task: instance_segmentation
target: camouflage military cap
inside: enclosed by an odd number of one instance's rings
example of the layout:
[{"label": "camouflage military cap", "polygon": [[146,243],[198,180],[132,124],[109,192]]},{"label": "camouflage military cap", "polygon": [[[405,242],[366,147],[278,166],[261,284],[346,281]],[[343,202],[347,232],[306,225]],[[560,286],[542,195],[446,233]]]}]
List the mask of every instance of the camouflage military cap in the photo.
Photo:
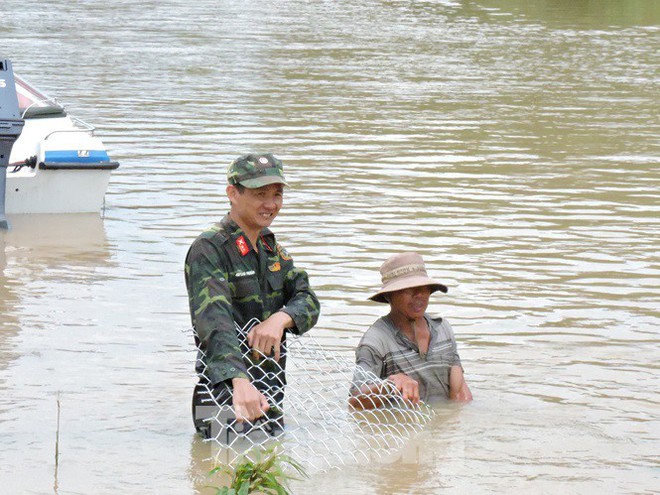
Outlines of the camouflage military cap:
[{"label": "camouflage military cap", "polygon": [[229,167],[227,173],[228,183],[232,185],[240,184],[245,187],[252,189],[278,183],[288,186],[284,178],[282,162],[269,153],[267,154],[248,154],[241,156],[233,161]]}]

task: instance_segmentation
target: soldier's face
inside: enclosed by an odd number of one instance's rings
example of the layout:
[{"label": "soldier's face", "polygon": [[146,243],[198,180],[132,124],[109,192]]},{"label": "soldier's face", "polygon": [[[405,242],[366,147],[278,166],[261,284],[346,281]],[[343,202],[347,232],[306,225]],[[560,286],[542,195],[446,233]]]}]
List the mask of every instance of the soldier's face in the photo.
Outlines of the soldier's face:
[{"label": "soldier's face", "polygon": [[243,228],[259,230],[269,226],[280,211],[283,201],[283,192],[284,186],[281,184],[272,184],[263,187],[251,189],[246,188],[241,194],[235,186],[228,186],[227,192],[232,206],[232,214]]},{"label": "soldier's face", "polygon": [[400,314],[408,319],[417,319],[422,317],[428,307],[431,291],[430,286],[422,286],[395,291],[389,295],[389,300],[392,311]]}]

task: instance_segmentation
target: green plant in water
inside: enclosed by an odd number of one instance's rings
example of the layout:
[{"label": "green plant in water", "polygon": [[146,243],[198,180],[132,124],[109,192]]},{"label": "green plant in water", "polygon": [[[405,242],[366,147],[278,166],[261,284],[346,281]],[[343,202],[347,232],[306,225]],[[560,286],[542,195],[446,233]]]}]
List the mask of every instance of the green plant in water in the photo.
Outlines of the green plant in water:
[{"label": "green plant in water", "polygon": [[232,477],[230,486],[220,487],[213,487],[216,495],[246,495],[254,492],[258,492],[268,495],[290,495],[286,485],[287,481],[300,479],[284,472],[287,464],[303,477],[307,476],[303,467],[289,456],[278,452],[276,446],[272,446],[257,455],[257,459],[253,462],[245,456],[234,468],[226,465],[217,467],[209,472],[209,476],[222,472],[226,473]]}]

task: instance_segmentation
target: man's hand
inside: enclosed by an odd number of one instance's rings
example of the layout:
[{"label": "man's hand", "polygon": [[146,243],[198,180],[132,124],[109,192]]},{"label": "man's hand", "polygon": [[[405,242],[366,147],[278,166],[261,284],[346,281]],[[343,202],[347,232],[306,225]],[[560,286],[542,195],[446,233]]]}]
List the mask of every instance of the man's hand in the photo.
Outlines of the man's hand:
[{"label": "man's hand", "polygon": [[232,378],[233,392],[233,405],[236,418],[238,422],[247,421],[252,422],[256,419],[264,415],[265,412],[269,410],[270,406],[265,396],[255,388],[247,378]]},{"label": "man's hand", "polygon": [[460,391],[450,398],[462,402],[469,402],[473,400],[472,394],[466,382],[464,381]]},{"label": "man's hand", "polygon": [[386,379],[391,382],[392,382],[402,395],[405,400],[410,400],[414,404],[418,403],[420,399],[419,394],[419,383],[402,372],[397,374],[391,375]]},{"label": "man's hand", "polygon": [[279,361],[280,357],[280,345],[285,328],[293,327],[294,323],[289,315],[280,311],[270,316],[269,318],[253,327],[248,334],[247,339],[249,346],[268,356],[274,351],[274,357],[275,361]]}]

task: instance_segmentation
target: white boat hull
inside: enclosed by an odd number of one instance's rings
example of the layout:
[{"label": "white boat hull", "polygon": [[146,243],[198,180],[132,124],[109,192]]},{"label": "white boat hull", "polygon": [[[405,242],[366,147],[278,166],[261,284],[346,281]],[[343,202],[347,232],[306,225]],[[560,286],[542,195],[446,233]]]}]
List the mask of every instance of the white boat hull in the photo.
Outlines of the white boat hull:
[{"label": "white boat hull", "polygon": [[111,174],[111,170],[34,169],[23,169],[19,172],[7,174],[6,214],[63,213],[78,213],[99,212],[103,205],[105,193],[107,189]]}]

